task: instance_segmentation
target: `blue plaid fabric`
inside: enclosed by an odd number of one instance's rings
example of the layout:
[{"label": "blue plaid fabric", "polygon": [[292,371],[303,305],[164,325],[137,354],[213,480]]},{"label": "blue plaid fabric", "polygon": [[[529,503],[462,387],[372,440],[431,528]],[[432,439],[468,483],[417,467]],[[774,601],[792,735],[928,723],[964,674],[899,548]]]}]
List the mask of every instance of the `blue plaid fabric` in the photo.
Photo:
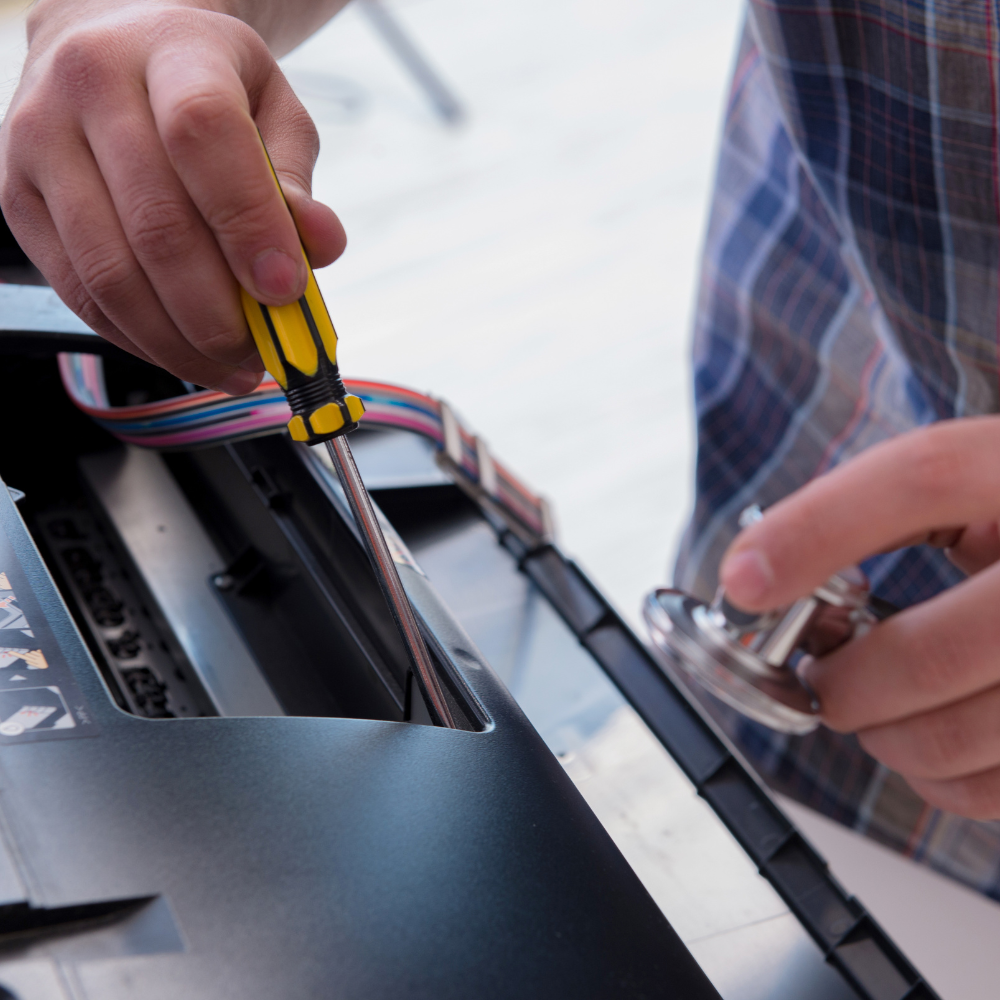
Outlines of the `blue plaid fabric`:
[{"label": "blue plaid fabric", "polygon": [[[1000,265],[1000,168],[998,130],[1000,35],[998,0],[972,4],[958,0],[751,0],[729,97],[697,310],[694,353],[699,438],[696,507],[677,562],[676,585],[706,598],[715,591],[718,562],[737,529],[737,516],[750,502],[768,505],[878,441],[939,419],[998,412],[998,269]],[[1000,823],[976,823],[927,807],[900,778],[863,753],[855,740],[824,731],[802,738],[785,738],[713,704],[718,719],[773,786],[855,828],[1000,900]],[[901,606],[929,598],[961,578],[940,551],[915,547],[869,560],[865,565],[876,594]]]}]

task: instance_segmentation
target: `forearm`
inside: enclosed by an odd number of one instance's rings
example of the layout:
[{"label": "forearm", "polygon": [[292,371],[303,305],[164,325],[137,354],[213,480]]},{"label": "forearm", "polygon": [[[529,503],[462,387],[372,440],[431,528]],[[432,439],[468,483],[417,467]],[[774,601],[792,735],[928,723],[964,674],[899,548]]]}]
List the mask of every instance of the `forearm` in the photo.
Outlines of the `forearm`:
[{"label": "forearm", "polygon": [[345,5],[349,0],[38,0],[28,19],[29,50],[43,48],[68,27],[118,14],[128,15],[129,9],[140,10],[144,7],[189,7],[233,16],[244,22],[260,35],[276,57],[283,55],[310,36]]}]

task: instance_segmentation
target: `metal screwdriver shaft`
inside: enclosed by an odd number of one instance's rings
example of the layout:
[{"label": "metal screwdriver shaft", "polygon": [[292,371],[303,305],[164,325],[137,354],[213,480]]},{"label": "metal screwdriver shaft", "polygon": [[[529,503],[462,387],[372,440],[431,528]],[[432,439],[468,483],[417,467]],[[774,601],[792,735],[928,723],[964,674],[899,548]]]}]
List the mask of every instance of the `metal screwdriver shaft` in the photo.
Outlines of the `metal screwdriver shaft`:
[{"label": "metal screwdriver shaft", "polygon": [[[303,249],[308,275],[306,291],[296,303],[272,308],[256,301],[243,289],[241,295],[243,310],[264,365],[284,391],[292,414],[287,427],[293,440],[313,446],[325,441],[380,586],[415,671],[441,725],[456,728],[442,687],[368,495],[344,435],[356,429],[365,409],[361,399],[347,392],[339,373],[336,357],[337,335]],[[264,152],[279,194],[281,189],[265,148]]]},{"label": "metal screwdriver shaft", "polygon": [[420,632],[410,603],[374,511],[370,498],[358,472],[351,450],[345,438],[341,436],[326,441],[326,445],[384,595],[399,631],[406,645],[414,666],[435,712],[444,726],[455,729],[455,723],[439,680]]}]

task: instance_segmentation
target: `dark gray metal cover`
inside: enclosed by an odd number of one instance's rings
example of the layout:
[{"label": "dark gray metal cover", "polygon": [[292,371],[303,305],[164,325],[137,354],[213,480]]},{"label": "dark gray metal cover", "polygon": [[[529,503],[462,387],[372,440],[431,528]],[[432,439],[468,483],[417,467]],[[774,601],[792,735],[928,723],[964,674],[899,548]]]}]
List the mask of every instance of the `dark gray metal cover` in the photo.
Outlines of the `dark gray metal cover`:
[{"label": "dark gray metal cover", "polygon": [[[478,734],[402,723],[330,718],[211,718],[150,722],[116,709],[5,489],[0,491],[0,521],[31,591],[21,601],[50,626],[99,732],[95,737],[0,745],[0,798],[5,846],[0,857],[0,959],[0,983],[23,1000],[71,997],[194,1000],[201,998],[547,998],[709,998],[717,995],[550,752],[423,578],[411,572],[405,581],[419,613],[491,720]],[[26,939],[3,934],[31,917],[37,908],[89,907],[90,920]],[[101,922],[99,904],[127,900]]]}]

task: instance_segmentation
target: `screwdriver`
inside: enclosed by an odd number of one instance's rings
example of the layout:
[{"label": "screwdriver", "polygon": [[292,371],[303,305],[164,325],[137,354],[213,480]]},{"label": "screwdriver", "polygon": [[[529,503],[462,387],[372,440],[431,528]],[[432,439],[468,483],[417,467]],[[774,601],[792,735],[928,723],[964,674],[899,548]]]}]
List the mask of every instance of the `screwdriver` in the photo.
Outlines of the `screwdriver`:
[{"label": "screwdriver", "polygon": [[[361,478],[345,435],[356,429],[365,409],[361,399],[347,392],[340,375],[336,358],[337,334],[303,247],[299,244],[308,273],[307,290],[297,302],[277,308],[259,303],[241,288],[242,309],[266,369],[282,388],[293,415],[286,426],[293,440],[309,445],[325,443],[336,471],[379,584],[414,669],[441,724],[454,729],[456,725],[383,534],[368,493]],[[273,180],[287,207],[281,187],[265,146],[264,151]]]}]

